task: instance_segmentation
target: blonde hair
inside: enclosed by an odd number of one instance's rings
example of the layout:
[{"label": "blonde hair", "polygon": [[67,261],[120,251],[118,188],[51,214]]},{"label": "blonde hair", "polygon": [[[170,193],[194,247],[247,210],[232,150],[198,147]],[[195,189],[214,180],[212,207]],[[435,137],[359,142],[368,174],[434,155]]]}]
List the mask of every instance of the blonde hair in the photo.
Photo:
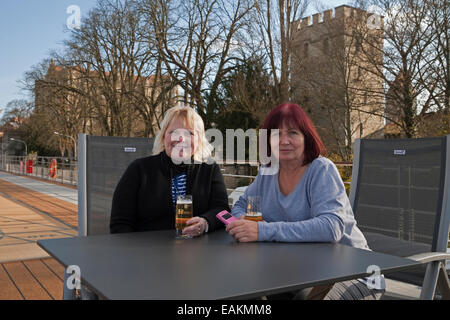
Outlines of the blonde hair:
[{"label": "blonde hair", "polygon": [[165,150],[164,139],[167,129],[173,119],[178,118],[183,119],[186,125],[192,128],[198,136],[198,144],[193,152],[194,160],[200,162],[206,162],[209,157],[210,159],[213,148],[206,138],[203,120],[197,112],[193,108],[185,106],[175,106],[166,111],[164,118],[161,124],[161,129],[156,136],[155,139],[152,152],[155,155],[160,153]]}]

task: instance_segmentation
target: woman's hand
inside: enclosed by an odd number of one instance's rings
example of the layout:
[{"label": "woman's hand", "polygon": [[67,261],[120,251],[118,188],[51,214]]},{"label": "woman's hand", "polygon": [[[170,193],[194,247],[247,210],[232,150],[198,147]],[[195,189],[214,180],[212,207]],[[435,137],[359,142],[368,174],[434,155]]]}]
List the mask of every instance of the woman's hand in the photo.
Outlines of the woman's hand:
[{"label": "woman's hand", "polygon": [[253,221],[245,220],[243,215],[236,221],[234,221],[227,225],[226,230],[229,234],[233,236],[237,241],[242,242],[253,242],[258,240],[258,223]]},{"label": "woman's hand", "polygon": [[206,219],[205,219],[201,217],[193,217],[187,221],[187,225],[183,230],[182,234],[187,236],[194,237],[202,235],[205,231],[206,227]]}]

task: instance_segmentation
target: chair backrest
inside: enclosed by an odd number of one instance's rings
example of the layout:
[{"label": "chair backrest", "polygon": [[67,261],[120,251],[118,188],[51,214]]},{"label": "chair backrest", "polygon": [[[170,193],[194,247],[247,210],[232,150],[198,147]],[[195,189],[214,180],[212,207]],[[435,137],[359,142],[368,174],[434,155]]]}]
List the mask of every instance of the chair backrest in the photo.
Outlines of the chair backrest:
[{"label": "chair backrest", "polygon": [[108,234],[112,199],[115,188],[125,170],[133,160],[151,155],[154,139],[144,138],[111,137],[101,136],[91,136],[84,134],[78,134],[78,151],[78,228],[80,236],[103,234]]},{"label": "chair backrest", "polygon": [[[382,251],[401,256],[429,251],[446,251],[448,241],[450,217],[450,162],[449,158],[450,142],[450,136],[433,138],[413,139],[359,139],[355,142],[354,151],[353,171],[350,195],[350,201],[359,227],[365,235],[371,234],[374,243],[369,243],[369,247],[377,247],[376,240],[385,239],[392,239],[396,241],[378,241],[378,247],[374,251]],[[387,244],[392,244],[393,248],[383,248]]]}]

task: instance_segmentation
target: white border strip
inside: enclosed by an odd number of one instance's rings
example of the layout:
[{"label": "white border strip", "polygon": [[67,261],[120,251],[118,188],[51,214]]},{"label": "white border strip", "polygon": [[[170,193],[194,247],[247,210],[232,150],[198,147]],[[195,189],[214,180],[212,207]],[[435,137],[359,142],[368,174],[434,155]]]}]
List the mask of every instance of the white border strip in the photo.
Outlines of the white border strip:
[{"label": "white border strip", "polygon": [[[447,252],[448,239],[449,235],[450,213],[450,135],[446,135],[446,159],[445,178],[443,194],[443,199],[441,215],[440,227],[438,236],[438,240],[436,250],[439,252]],[[445,226],[447,228],[444,230]]]},{"label": "white border strip", "polygon": [[78,232],[79,236],[87,236],[87,178],[86,174],[87,166],[87,135],[81,132],[78,136]]},{"label": "white border strip", "polygon": [[360,151],[361,140],[360,139],[356,139],[354,143],[353,152],[353,157],[352,176],[351,185],[350,189],[349,198],[352,209],[354,210],[355,198],[359,173]]}]

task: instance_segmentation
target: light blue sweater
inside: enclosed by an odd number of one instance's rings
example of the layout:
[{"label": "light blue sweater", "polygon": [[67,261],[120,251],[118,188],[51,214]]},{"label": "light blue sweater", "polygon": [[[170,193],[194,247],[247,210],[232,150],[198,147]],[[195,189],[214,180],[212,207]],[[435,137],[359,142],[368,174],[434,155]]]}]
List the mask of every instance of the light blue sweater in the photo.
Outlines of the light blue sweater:
[{"label": "light blue sweater", "polygon": [[237,217],[245,213],[247,205],[247,196],[260,195],[263,218],[264,222],[258,222],[258,241],[303,242],[333,242],[364,249],[369,249],[362,233],[358,228],[342,181],[336,166],[328,158],[320,157],[309,164],[303,176],[293,191],[287,197],[281,193],[278,182],[278,173],[274,175],[262,175],[260,171],[255,180],[246,190],[243,196],[237,201],[232,210],[232,214]]}]

